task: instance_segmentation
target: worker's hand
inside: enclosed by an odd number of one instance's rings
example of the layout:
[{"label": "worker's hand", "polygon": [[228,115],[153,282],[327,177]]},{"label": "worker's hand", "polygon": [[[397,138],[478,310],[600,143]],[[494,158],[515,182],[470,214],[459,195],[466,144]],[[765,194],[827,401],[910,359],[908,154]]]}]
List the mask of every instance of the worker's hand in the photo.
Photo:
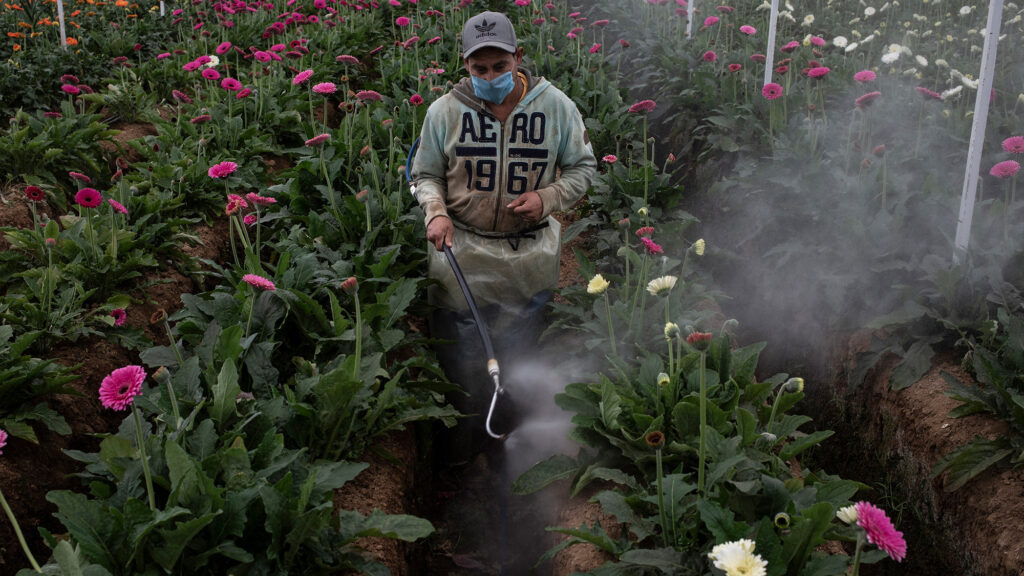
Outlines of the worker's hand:
[{"label": "worker's hand", "polygon": [[539,194],[533,190],[522,194],[515,200],[506,206],[512,208],[515,214],[527,222],[535,222],[539,221],[543,212],[543,202]]},{"label": "worker's hand", "polygon": [[444,244],[451,248],[454,231],[454,226],[450,218],[443,216],[438,216],[431,220],[427,227],[427,232],[426,236],[429,243],[433,244],[438,251],[442,251]]}]

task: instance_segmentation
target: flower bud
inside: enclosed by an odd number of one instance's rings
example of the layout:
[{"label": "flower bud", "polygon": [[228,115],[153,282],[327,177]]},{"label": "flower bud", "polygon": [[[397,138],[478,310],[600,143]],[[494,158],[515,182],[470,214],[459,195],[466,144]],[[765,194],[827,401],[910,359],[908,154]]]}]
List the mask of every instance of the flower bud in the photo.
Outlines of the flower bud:
[{"label": "flower bud", "polygon": [[665,440],[665,436],[663,432],[659,431],[652,431],[646,435],[645,440],[648,445],[653,448],[657,449],[661,448],[664,444]]},{"label": "flower bud", "polygon": [[657,384],[659,387],[668,385],[671,380],[667,373],[662,372],[657,375]]},{"label": "flower bud", "polygon": [[162,308],[158,308],[150,317],[150,324],[157,324],[166,320],[167,316],[166,310]]},{"label": "flower bud", "polygon": [[342,282],[341,285],[342,290],[349,294],[355,294],[358,288],[358,283],[357,279],[353,275]]},{"label": "flower bud", "polygon": [[694,242],[693,247],[694,251],[697,256],[703,256],[705,252],[706,245],[705,240],[702,238]]},{"label": "flower bud", "polygon": [[791,378],[784,383],[783,388],[784,391],[792,393],[798,393],[803,392],[804,386],[804,378],[794,377],[796,378]]},{"label": "flower bud", "polygon": [[783,512],[778,512],[774,517],[774,523],[777,528],[784,530],[789,528],[791,523],[790,517],[787,513]]},{"label": "flower bud", "polygon": [[664,331],[665,337],[668,341],[680,337],[680,331],[679,326],[673,322],[669,322],[665,324]]},{"label": "flower bud", "polygon": [[855,505],[848,505],[850,506],[843,507],[838,510],[836,514],[837,518],[849,525],[856,523],[858,519],[858,514]]},{"label": "flower bud", "polygon": [[712,338],[712,333],[693,332],[689,334],[686,340],[689,344],[699,351],[706,351],[710,346]]}]

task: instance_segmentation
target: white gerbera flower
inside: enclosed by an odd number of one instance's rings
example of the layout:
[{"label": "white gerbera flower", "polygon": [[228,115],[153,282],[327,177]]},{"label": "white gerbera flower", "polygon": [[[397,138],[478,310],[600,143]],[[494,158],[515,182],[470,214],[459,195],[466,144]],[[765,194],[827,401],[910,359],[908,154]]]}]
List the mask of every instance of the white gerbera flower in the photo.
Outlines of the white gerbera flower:
[{"label": "white gerbera flower", "polygon": [[855,505],[849,505],[841,508],[837,511],[836,515],[840,520],[849,525],[854,524],[858,518],[858,514]]},{"label": "white gerbera flower", "polygon": [[210,68],[217,66],[220,62],[218,56],[216,55],[211,55],[209,56],[210,60],[205,66],[205,67]]},{"label": "white gerbera flower", "polygon": [[812,25],[813,24],[815,20],[815,16],[812,14],[808,14],[803,18],[802,25],[803,26],[808,27]]},{"label": "white gerbera flower", "polygon": [[678,277],[670,275],[666,275],[652,280],[647,284],[647,291],[651,294],[656,296],[670,291],[677,284]]},{"label": "white gerbera flower", "polygon": [[856,42],[853,42],[846,46],[845,50],[844,51],[845,53],[849,53],[855,50],[860,45]]},{"label": "white gerbera flower", "polygon": [[973,90],[977,90],[979,85],[979,80],[975,80],[965,76],[961,80],[962,84],[966,87]]},{"label": "white gerbera flower", "polygon": [[972,9],[969,5],[964,5],[966,6],[961,7],[959,11],[960,16],[965,16],[971,13]]},{"label": "white gerbera flower", "polygon": [[836,36],[833,40],[833,45],[839,48],[845,48],[848,44],[848,39],[843,36]]},{"label": "white gerbera flower", "polygon": [[873,16],[876,12],[876,8],[868,6],[870,7],[865,8],[864,13],[865,17],[869,17]]},{"label": "white gerbera flower", "polygon": [[881,59],[883,63],[888,64],[893,64],[898,60],[900,56],[900,52],[889,52],[882,55]]},{"label": "white gerbera flower", "polygon": [[716,568],[725,572],[726,576],[765,576],[767,572],[767,562],[759,555],[754,554],[755,542],[748,539],[742,539],[737,541],[716,545],[708,555],[709,560],[711,560]]},{"label": "white gerbera flower", "polygon": [[918,55],[914,57],[916,61],[921,67],[927,67],[928,65],[928,61],[924,56]]},{"label": "white gerbera flower", "polygon": [[955,97],[959,95],[963,90],[963,86],[961,85],[946,90],[941,93],[941,97],[944,101]]},{"label": "white gerbera flower", "polygon": [[588,283],[587,290],[589,294],[596,295],[600,294],[606,291],[610,284],[601,274],[596,274]]}]

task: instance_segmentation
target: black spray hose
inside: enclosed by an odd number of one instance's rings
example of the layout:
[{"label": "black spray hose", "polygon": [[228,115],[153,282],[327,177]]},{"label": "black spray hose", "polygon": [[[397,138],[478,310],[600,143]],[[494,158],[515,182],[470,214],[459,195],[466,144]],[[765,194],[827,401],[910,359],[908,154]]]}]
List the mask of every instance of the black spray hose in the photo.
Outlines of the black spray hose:
[{"label": "black spray hose", "polygon": [[[450,248],[447,244],[442,243],[444,252],[463,293],[474,319],[484,346],[487,357],[487,369],[494,383],[495,387],[485,424],[486,432],[492,437],[498,439],[504,439],[508,434],[498,435],[491,430],[491,422],[498,397],[503,391],[500,382],[500,370],[488,332],[479,312],[471,292],[463,274]],[[411,162],[419,143],[419,136],[410,148],[406,163],[406,177],[410,184],[410,189],[415,197],[415,190],[411,178]]]}]

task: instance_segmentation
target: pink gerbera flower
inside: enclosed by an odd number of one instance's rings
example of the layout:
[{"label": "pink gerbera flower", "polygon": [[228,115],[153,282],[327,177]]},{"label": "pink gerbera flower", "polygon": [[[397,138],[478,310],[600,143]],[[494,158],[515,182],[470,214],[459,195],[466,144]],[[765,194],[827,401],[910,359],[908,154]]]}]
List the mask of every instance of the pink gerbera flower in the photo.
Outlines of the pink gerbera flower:
[{"label": "pink gerbera flower", "polygon": [[709,27],[714,25],[718,23],[720,19],[718,17],[714,16],[710,16],[704,19],[704,27]]},{"label": "pink gerbera flower", "polygon": [[269,291],[276,291],[276,286],[272,281],[264,277],[252,274],[245,274],[242,279],[247,283],[256,288]]},{"label": "pink gerbera flower", "polygon": [[1024,153],[1024,137],[1020,136],[1012,136],[1002,141],[1002,149],[1006,152],[1019,154]]},{"label": "pink gerbera flower", "polygon": [[702,58],[705,62],[710,62],[708,63],[714,62],[717,58],[717,54],[713,51],[709,50],[703,53]]},{"label": "pink gerbera flower", "polygon": [[336,56],[336,61],[340,63],[348,64],[357,65],[359,64],[359,60],[355,57],[350,55],[343,55]]},{"label": "pink gerbera flower", "polygon": [[237,170],[238,166],[235,162],[225,161],[214,165],[209,168],[208,173],[209,177],[214,178],[223,178],[233,173]]},{"label": "pink gerbera flower", "polygon": [[825,76],[830,72],[830,68],[822,66],[818,66],[810,69],[807,73],[808,77],[815,78],[821,78]]},{"label": "pink gerbera flower", "polygon": [[215,50],[216,54],[222,55],[231,50],[232,46],[231,42],[225,41],[219,45]]},{"label": "pink gerbera flower", "polygon": [[642,243],[647,250],[649,254],[654,255],[663,254],[663,248],[648,237],[641,237],[640,239]]},{"label": "pink gerbera flower", "polygon": [[642,238],[649,237],[655,232],[655,228],[651,226],[645,226],[637,229],[635,234],[638,238]]},{"label": "pink gerbera flower", "polygon": [[94,208],[98,206],[102,203],[102,195],[95,189],[86,187],[81,189],[76,193],[75,198],[76,203],[87,208]]},{"label": "pink gerbera flower", "polygon": [[124,325],[126,321],[126,311],[122,308],[116,308],[110,312],[110,316],[114,319],[114,327],[120,327]]},{"label": "pink gerbera flower", "polygon": [[62,91],[70,95],[77,95],[81,92],[76,86],[69,84],[64,84],[60,87]]},{"label": "pink gerbera flower", "polygon": [[607,163],[611,164],[615,163],[618,160],[617,156],[610,154],[603,156],[602,160]]},{"label": "pink gerbera flower", "polygon": [[740,32],[746,35],[751,36],[757,33],[757,29],[749,25],[744,25],[739,28]]},{"label": "pink gerbera flower", "polygon": [[142,367],[137,365],[129,365],[115,370],[102,380],[99,391],[99,397],[104,407],[119,411],[125,410],[133,403],[133,398],[141,392],[141,386],[146,377],[146,373]]},{"label": "pink gerbera flower", "polygon": [[800,43],[796,41],[791,41],[782,47],[779,49],[784,53],[788,53],[793,51],[800,47]]},{"label": "pink gerbera flower", "polygon": [[253,92],[248,88],[243,88],[242,90],[238,91],[235,95],[236,99],[242,99],[250,95]]},{"label": "pink gerbera flower", "polygon": [[86,184],[91,184],[91,179],[87,175],[77,172],[73,171],[69,171],[68,174],[72,179],[82,182]]},{"label": "pink gerbera flower", "polygon": [[332,94],[336,92],[337,88],[335,84],[331,82],[323,82],[315,85],[312,89],[315,93],[322,95],[328,95]]},{"label": "pink gerbera flower", "polygon": [[1018,162],[1013,160],[1007,160],[998,163],[993,166],[990,171],[990,174],[998,178],[1008,178],[1015,175],[1020,170],[1020,166]]},{"label": "pink gerbera flower", "polygon": [[634,104],[629,107],[628,112],[632,113],[649,112],[655,109],[656,103],[652,100],[643,100]]},{"label": "pink gerbera flower", "polygon": [[764,98],[771,101],[776,99],[783,95],[783,89],[780,84],[774,83],[768,83],[763,86],[762,90],[762,94]]},{"label": "pink gerbera flower", "polygon": [[126,207],[116,200],[112,198],[108,198],[107,200],[111,207],[116,211],[127,216],[128,212]]},{"label": "pink gerbera flower", "polygon": [[198,125],[211,121],[211,116],[207,114],[203,114],[190,119],[190,123]]},{"label": "pink gerbera flower", "polygon": [[319,146],[325,143],[331,139],[331,135],[328,133],[323,133],[309,139],[305,141],[305,145],[309,147]]},{"label": "pink gerbera flower", "polygon": [[221,82],[221,87],[226,90],[234,92],[240,90],[242,86],[241,82],[236,79],[228,77],[229,78],[224,78]]},{"label": "pink gerbera flower", "polygon": [[596,43],[590,48],[589,53],[594,54],[600,51],[602,46],[600,43]]},{"label": "pink gerbera flower", "polygon": [[414,106],[418,106],[423,104],[424,100],[422,96],[418,94],[413,94],[409,99],[410,104]]},{"label": "pink gerbera flower", "polygon": [[269,205],[276,204],[276,199],[272,197],[265,197],[253,192],[247,193],[245,198],[249,201],[255,205]]},{"label": "pink gerbera flower", "polygon": [[299,85],[307,81],[313,74],[313,70],[308,69],[298,73],[292,80],[293,85]]},{"label": "pink gerbera flower", "polygon": [[211,68],[206,68],[201,73],[204,78],[210,80],[216,80],[220,79],[220,74],[215,69]]},{"label": "pink gerbera flower", "polygon": [[863,70],[854,74],[854,80],[860,83],[873,82],[876,78],[876,73],[870,70]]},{"label": "pink gerbera flower", "polygon": [[756,62],[761,63],[765,63],[766,61],[766,56],[762,54],[757,53],[750,55],[750,60]]},{"label": "pink gerbera flower", "polygon": [[272,58],[268,52],[262,51],[255,51],[252,56],[258,61],[264,63],[269,62]]},{"label": "pink gerbera flower", "polygon": [[874,91],[863,95],[855,100],[855,104],[857,108],[862,109],[868,106],[876,99],[881,96],[881,91]]},{"label": "pink gerbera flower", "polygon": [[60,81],[63,83],[74,84],[78,84],[81,82],[77,76],[70,74],[65,74],[60,77]]},{"label": "pink gerbera flower", "polygon": [[45,193],[39,186],[30,185],[25,188],[25,193],[27,198],[31,201],[35,202],[39,202],[43,201],[45,197]]},{"label": "pink gerbera flower", "polygon": [[410,25],[410,21],[409,17],[401,16],[397,18],[396,17],[395,24],[401,27],[404,27]]},{"label": "pink gerbera flower", "polygon": [[822,38],[817,36],[813,36],[810,40],[810,42],[813,46],[820,47],[824,46],[827,42]]},{"label": "pink gerbera flower", "polygon": [[174,99],[188,104],[192,104],[192,99],[188,96],[182,92],[178,90],[172,90],[172,95]]},{"label": "pink gerbera flower", "polygon": [[895,530],[894,526],[884,511],[865,501],[854,504],[857,514],[857,524],[865,530],[868,541],[874,544],[884,551],[893,559],[900,563],[906,555],[906,544],[902,532]]},{"label": "pink gerbera flower", "polygon": [[932,99],[937,100],[941,100],[942,98],[941,94],[921,86],[918,86],[914,89],[926,100]]},{"label": "pink gerbera flower", "polygon": [[6,446],[8,437],[8,433],[0,428],[0,455],[2,455],[2,449]]},{"label": "pink gerbera flower", "polygon": [[244,225],[251,226],[257,222],[257,217],[255,213],[251,213],[244,216],[243,219]]},{"label": "pink gerbera flower", "polygon": [[227,195],[228,201],[237,204],[241,208],[247,208],[249,205],[245,199],[237,194],[232,193]]},{"label": "pink gerbera flower", "polygon": [[741,70],[742,69],[742,65],[737,63],[733,63],[728,65],[728,70],[732,72],[737,72]]},{"label": "pink gerbera flower", "polygon": [[364,90],[356,93],[357,98],[362,101],[379,101],[382,99],[382,95],[376,91],[370,90]]}]

